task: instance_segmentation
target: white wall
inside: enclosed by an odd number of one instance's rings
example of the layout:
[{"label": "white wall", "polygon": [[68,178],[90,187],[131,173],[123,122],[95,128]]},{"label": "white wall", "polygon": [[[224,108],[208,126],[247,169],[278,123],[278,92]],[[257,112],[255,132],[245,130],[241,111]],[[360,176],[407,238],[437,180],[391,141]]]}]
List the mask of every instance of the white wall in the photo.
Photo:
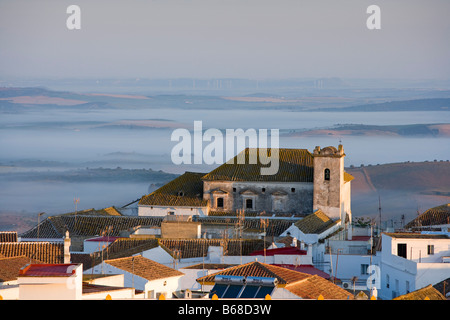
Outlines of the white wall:
[{"label": "white wall", "polygon": [[19,291],[19,300],[82,300],[82,266],[81,264],[77,266],[76,265],[74,274],[66,277],[24,277],[18,276]]},{"label": "white wall", "polygon": [[0,286],[0,297],[1,295],[4,300],[15,300],[19,299],[19,286],[17,285],[4,285]]},{"label": "white wall", "polygon": [[145,251],[141,254],[143,257],[159,263],[161,264],[168,265],[173,264],[174,259],[173,258],[169,253],[160,247],[159,246]]},{"label": "white wall", "polygon": [[155,206],[139,205],[138,212],[138,216],[164,216],[168,215],[168,212],[174,212],[174,215],[191,215],[208,216],[208,207],[175,207],[159,206]]},{"label": "white wall", "polygon": [[380,263],[379,258],[380,257],[367,255],[333,254],[331,256],[328,254],[324,254],[324,261],[327,267],[323,271],[339,279],[344,282],[350,281],[353,277],[357,277],[359,279],[357,281],[360,286],[366,286],[365,282],[366,282],[370,275],[362,273],[361,265],[375,265],[379,266]]},{"label": "white wall", "polygon": [[[388,299],[417,290],[431,284],[433,285],[449,277],[450,273],[450,264],[446,263],[442,263],[442,257],[450,255],[450,240],[446,239],[428,239],[406,238],[394,238],[382,233],[381,273],[381,290],[379,290],[379,296],[383,299]],[[397,256],[397,243],[406,243],[407,247],[406,251],[407,259]],[[427,246],[431,244],[434,245],[434,255],[427,255]]]},{"label": "white wall", "polygon": [[[180,278],[183,276],[177,276],[173,277],[155,280],[151,281],[148,281],[145,287],[145,297],[151,299],[157,299],[159,294],[164,294],[165,298],[168,299],[172,298],[172,293],[181,289],[180,284]],[[153,292],[153,297],[148,296],[152,294],[149,292]]]},{"label": "white wall", "polygon": [[96,241],[91,241],[85,240],[83,246],[83,253],[91,253],[103,250],[105,248],[110,245],[113,241],[100,241],[94,240]]},{"label": "white wall", "polygon": [[[104,262],[103,263],[94,267],[93,274],[124,274],[124,286],[126,287],[135,288],[139,290],[143,290],[145,293],[144,297],[148,298],[147,294],[153,290],[155,297],[157,293],[164,292],[167,299],[172,298],[172,292],[179,290],[179,280],[181,276],[171,277],[160,279],[150,281],[146,279],[112,266]],[[86,274],[91,274],[93,269],[90,269],[85,271]]]},{"label": "white wall", "polygon": [[96,292],[87,294],[83,294],[83,300],[105,300],[108,295],[110,296],[112,300],[127,299],[131,299],[135,298],[134,293],[134,289],[132,288],[123,288],[123,289],[107,291]]}]

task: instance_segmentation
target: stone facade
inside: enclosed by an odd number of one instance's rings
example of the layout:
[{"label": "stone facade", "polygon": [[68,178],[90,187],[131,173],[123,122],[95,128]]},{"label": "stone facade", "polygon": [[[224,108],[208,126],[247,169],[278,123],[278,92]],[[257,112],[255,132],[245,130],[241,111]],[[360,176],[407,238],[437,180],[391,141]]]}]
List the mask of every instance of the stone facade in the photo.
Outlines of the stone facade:
[{"label": "stone facade", "polygon": [[220,181],[205,181],[203,197],[210,203],[210,210],[217,211],[230,211],[234,212],[243,209],[247,212],[253,212],[280,213],[307,214],[312,212],[313,206],[312,200],[313,194],[313,184],[306,182],[242,182]]},{"label": "stone facade", "polygon": [[313,205],[313,210],[317,210],[319,209],[326,213],[330,218],[345,220],[347,214],[351,216],[351,212],[347,210],[350,208],[346,202],[350,195],[346,195],[344,186],[345,182],[344,177],[344,161],[345,153],[341,144],[337,150],[335,147],[326,147],[322,149],[320,147],[316,147],[313,154],[314,158],[314,182]]}]

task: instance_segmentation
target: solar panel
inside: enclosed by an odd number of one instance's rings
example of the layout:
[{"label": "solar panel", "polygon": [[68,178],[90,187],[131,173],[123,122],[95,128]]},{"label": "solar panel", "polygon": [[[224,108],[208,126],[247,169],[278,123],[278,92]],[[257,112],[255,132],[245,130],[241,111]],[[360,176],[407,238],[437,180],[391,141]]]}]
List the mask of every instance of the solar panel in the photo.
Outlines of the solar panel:
[{"label": "solar panel", "polygon": [[265,297],[267,294],[272,295],[273,292],[275,288],[274,286],[261,286],[260,288],[259,286],[259,291],[257,293],[254,297],[255,298],[265,298]]},{"label": "solar panel", "polygon": [[209,293],[210,298],[215,294],[220,298],[242,298],[246,299],[259,298],[265,298],[267,294],[271,295],[276,286],[277,282],[276,278],[254,277],[247,277],[247,278],[236,276],[215,276],[216,283]]},{"label": "solar panel", "polygon": [[226,284],[215,284],[213,288],[211,290],[209,296],[211,297],[215,294],[220,298],[221,298],[228,287],[228,285]]},{"label": "solar panel", "polygon": [[243,286],[241,285],[229,285],[228,289],[226,291],[222,297],[223,298],[238,298]]},{"label": "solar panel", "polygon": [[260,287],[258,286],[250,286],[246,285],[244,289],[240,296],[240,298],[254,298]]}]

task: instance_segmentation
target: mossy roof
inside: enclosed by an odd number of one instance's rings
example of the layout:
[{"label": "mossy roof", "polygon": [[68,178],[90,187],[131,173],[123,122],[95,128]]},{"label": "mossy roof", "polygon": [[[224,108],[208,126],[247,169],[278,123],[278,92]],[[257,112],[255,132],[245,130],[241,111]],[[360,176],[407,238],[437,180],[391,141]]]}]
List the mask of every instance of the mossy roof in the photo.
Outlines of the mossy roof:
[{"label": "mossy roof", "polygon": [[185,172],[185,173],[166,184],[152,193],[141,198],[138,205],[173,206],[203,207],[207,206],[207,201],[203,199],[203,182],[201,179],[206,173]]},{"label": "mossy roof", "polygon": [[[247,148],[232,159],[205,175],[202,179],[205,181],[265,181],[288,182],[313,182],[313,156],[307,149],[290,149],[282,148],[278,149],[278,155],[273,151],[276,149],[269,149]],[[261,168],[270,168],[274,161],[278,161],[279,166],[278,170],[275,174],[265,175],[261,175]]]}]

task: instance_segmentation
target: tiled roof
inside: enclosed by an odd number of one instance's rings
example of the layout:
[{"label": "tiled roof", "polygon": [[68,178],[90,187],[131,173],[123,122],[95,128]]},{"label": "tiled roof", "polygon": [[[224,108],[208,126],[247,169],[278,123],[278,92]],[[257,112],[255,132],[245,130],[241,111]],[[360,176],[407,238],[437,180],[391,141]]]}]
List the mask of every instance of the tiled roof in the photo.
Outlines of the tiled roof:
[{"label": "tiled roof", "polygon": [[323,232],[337,223],[332,220],[324,213],[320,209],[298,221],[294,224],[299,230],[306,234],[319,234]]},{"label": "tiled roof", "polygon": [[19,272],[19,276],[24,277],[69,277],[73,275],[75,271],[74,268],[78,264],[30,264],[23,268]]},{"label": "tiled roof", "polygon": [[[262,162],[258,155],[260,149],[254,148],[246,148],[231,160],[205,175],[202,179],[206,181],[211,181],[215,180],[224,181],[270,181],[293,182],[313,182],[313,156],[307,149],[288,149],[282,148],[278,149],[279,153],[278,159],[269,159],[272,154],[272,149],[267,149],[269,156],[264,157]],[[261,175],[261,168],[272,166],[269,160],[275,161],[279,160],[279,169],[277,173],[272,175]],[[250,161],[255,154],[257,157],[257,163],[251,165]],[[244,158],[245,161],[239,160]]]},{"label": "tiled roof", "polygon": [[[249,255],[250,253],[264,248],[264,244],[263,240],[255,239],[230,239],[226,241],[222,239],[160,239],[159,242],[168,249],[172,251],[172,255],[177,258],[183,258],[204,257],[207,255],[209,246],[220,246],[225,247],[224,251],[224,255],[230,256]],[[266,242],[266,248],[268,245]]]},{"label": "tiled roof", "polygon": [[420,289],[401,296],[399,296],[393,299],[394,300],[423,300],[427,297],[431,300],[446,300],[446,298],[437,290],[431,285],[427,285],[429,286]]},{"label": "tiled roof", "polygon": [[11,243],[0,243],[0,253],[6,257],[10,257],[25,256],[31,259],[35,259],[43,262],[44,263],[63,263],[64,259],[64,245],[62,242],[58,243],[44,242],[15,242]]},{"label": "tiled roof", "polygon": [[382,234],[384,234],[393,238],[415,239],[449,239],[448,235],[442,234],[432,234],[412,233],[414,232],[408,233],[399,232],[391,233],[386,233],[386,232]]},{"label": "tiled roof", "polygon": [[289,247],[278,248],[270,249],[262,250],[256,251],[251,253],[250,255],[254,256],[255,255],[264,255],[268,256],[281,255],[306,255],[307,251],[306,250],[302,250],[296,247],[289,246]]},{"label": "tiled roof", "polygon": [[17,242],[18,240],[17,232],[15,231],[2,231],[4,232],[0,232],[0,242]]},{"label": "tiled roof", "polygon": [[185,275],[181,272],[141,256],[135,256],[133,257],[129,257],[110,260],[106,260],[105,263],[120,269],[134,274],[150,281],[165,278]]},{"label": "tiled roof", "polygon": [[120,287],[116,286],[104,285],[92,284],[84,282],[82,284],[82,294],[85,295],[91,294],[100,293],[104,292],[106,294],[107,292],[116,291],[130,290],[132,288],[129,288],[121,286]]},{"label": "tiled roof", "polygon": [[344,300],[348,299],[353,300],[353,295],[347,291],[320,276],[316,275],[310,275],[303,280],[293,283],[286,285],[285,289],[298,296],[304,299],[317,299],[321,294],[324,299],[331,299]]},{"label": "tiled roof", "polygon": [[158,247],[158,239],[143,239],[123,238],[119,238],[111,244],[106,248],[102,250],[104,252],[98,252],[97,254],[102,256],[106,259],[116,258],[120,258],[133,255],[153,248]]},{"label": "tiled roof", "polygon": [[183,269],[210,269],[221,270],[235,266],[235,264],[231,264],[215,263],[200,263],[186,267],[183,267]]},{"label": "tiled roof", "polygon": [[276,278],[278,281],[278,286],[283,288],[304,299],[317,299],[321,294],[326,299],[353,299],[352,294],[318,275],[312,275],[305,273],[296,271],[286,268],[255,261],[245,264],[229,268],[213,274],[198,278],[196,281],[205,284],[214,284],[216,275],[255,277],[261,277]]},{"label": "tiled roof", "polygon": [[83,263],[83,270],[87,270],[94,266],[100,264],[104,260],[122,258],[131,256],[135,254],[141,253],[145,251],[159,246],[158,239],[144,239],[122,238],[118,238],[110,245],[103,249],[99,248],[99,251],[93,253],[87,254],[71,254],[71,261],[78,263]]},{"label": "tiled roof", "polygon": [[352,175],[344,171],[344,180],[345,182],[349,182],[353,180],[354,178]]},{"label": "tiled roof", "polygon": [[0,283],[8,281],[16,280],[19,274],[19,270],[23,267],[30,263],[39,263],[39,261],[29,258],[25,256],[19,256],[15,257],[5,258],[0,258]]},{"label": "tiled roof", "polygon": [[434,284],[433,286],[437,291],[441,293],[445,296],[448,297],[448,295],[450,292],[450,278],[447,278],[438,283]]},{"label": "tiled roof", "polygon": [[111,216],[119,216],[122,214],[113,206],[110,207],[101,209],[96,209],[92,208],[90,209],[80,210],[72,212],[64,213],[64,215],[75,215],[79,216],[84,215],[88,215],[93,216],[91,215]]},{"label": "tiled roof", "polygon": [[[120,236],[122,231],[126,231],[138,226],[161,226],[162,217],[127,216],[93,215],[95,216],[83,215],[75,217],[74,215],[57,215],[55,216],[50,216],[40,223],[39,228],[39,238],[63,238],[66,230],[68,230],[71,236],[98,236],[104,234],[107,229],[109,236]],[[37,238],[37,226],[21,234],[21,238]]]},{"label": "tiled roof", "polygon": [[446,224],[450,224],[450,204],[445,204],[440,206],[434,207],[427,210],[419,216],[404,226],[406,229],[417,227],[436,225]]},{"label": "tiled roof", "polygon": [[295,271],[290,270],[286,268],[276,266],[259,262],[257,261],[253,261],[242,265],[234,266],[213,274],[198,278],[196,281],[200,283],[208,284],[212,284],[215,280],[215,276],[220,275],[232,276],[257,277],[261,277],[276,278],[279,285],[284,285],[302,280],[308,278],[310,275]]},{"label": "tiled roof", "polygon": [[301,265],[281,264],[275,264],[275,265],[286,268],[296,271],[312,275],[317,275],[323,278],[328,280],[330,279],[330,275],[318,269],[312,265]]},{"label": "tiled roof", "polygon": [[202,173],[186,172],[184,174],[176,178],[150,194],[141,198],[138,205],[173,206],[207,207],[207,201],[203,200],[203,182],[200,178],[206,174]]},{"label": "tiled roof", "polygon": [[[266,226],[266,237],[278,236],[285,231],[288,227],[292,225],[293,219],[273,219],[267,218],[268,223]],[[238,218],[231,218],[213,217],[210,216],[206,217],[200,217],[196,220],[206,226],[209,225],[227,225],[232,226],[237,224],[239,220]],[[262,232],[265,230],[262,224],[261,219],[255,218],[245,218],[243,224],[244,230],[256,230]]]}]

